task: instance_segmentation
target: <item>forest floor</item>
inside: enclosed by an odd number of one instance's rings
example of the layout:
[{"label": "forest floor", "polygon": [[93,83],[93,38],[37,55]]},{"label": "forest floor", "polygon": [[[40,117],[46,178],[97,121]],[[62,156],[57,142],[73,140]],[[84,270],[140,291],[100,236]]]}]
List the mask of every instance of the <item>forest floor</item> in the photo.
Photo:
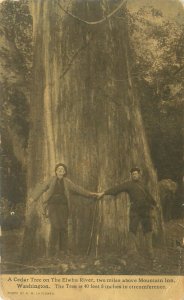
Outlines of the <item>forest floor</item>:
[{"label": "forest floor", "polygon": [[21,263],[20,255],[21,245],[21,241],[23,233],[23,229],[6,230],[2,232],[1,241],[1,251],[2,255],[1,262],[1,273],[8,274],[49,274],[88,275],[92,274],[93,275],[184,275],[184,248],[183,244],[184,236],[184,219],[177,220],[173,220],[165,224],[166,247],[158,248],[154,247],[154,260],[150,260],[138,253],[137,255],[131,256],[127,253],[117,254],[110,254],[100,255],[96,258],[95,255],[76,255],[70,254],[66,255],[61,253],[56,256],[51,258],[43,257],[31,263]]}]

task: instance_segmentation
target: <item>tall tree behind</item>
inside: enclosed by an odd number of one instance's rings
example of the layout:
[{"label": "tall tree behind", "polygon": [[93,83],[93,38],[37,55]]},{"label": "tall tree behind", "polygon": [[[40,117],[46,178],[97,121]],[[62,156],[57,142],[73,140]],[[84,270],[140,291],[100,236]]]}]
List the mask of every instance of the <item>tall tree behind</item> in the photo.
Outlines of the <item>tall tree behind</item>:
[{"label": "tall tree behind", "polygon": [[[33,4],[34,36],[34,70],[33,79],[34,90],[32,100],[32,122],[29,145],[29,161],[28,184],[29,192],[39,182],[53,174],[53,169],[56,162],[62,161],[67,164],[69,172],[68,176],[75,182],[91,190],[102,190],[110,186],[121,182],[129,176],[129,170],[134,165],[138,165],[142,168],[146,182],[155,198],[159,201],[156,185],[157,181],[156,175],[150,158],[139,108],[138,99],[134,97],[132,80],[130,74],[130,65],[128,31],[126,23],[126,8],[120,3],[104,1],[64,1],[35,0]],[[120,248],[126,243],[126,237],[128,230],[128,197],[124,194],[114,200],[100,201],[99,206],[98,224],[100,229],[99,236],[99,248],[104,249],[108,244],[108,250]],[[72,218],[73,228],[70,238],[72,239],[74,248],[87,249],[94,207],[94,203],[75,196],[72,200]],[[27,205],[27,226],[31,228],[33,237],[31,244],[35,251],[43,246],[43,252],[47,246],[49,226],[42,217],[40,201],[32,206]],[[155,229],[162,225],[160,219]],[[72,15],[65,12],[70,11]],[[119,10],[114,10],[119,6]],[[24,245],[26,251],[26,241]]]}]

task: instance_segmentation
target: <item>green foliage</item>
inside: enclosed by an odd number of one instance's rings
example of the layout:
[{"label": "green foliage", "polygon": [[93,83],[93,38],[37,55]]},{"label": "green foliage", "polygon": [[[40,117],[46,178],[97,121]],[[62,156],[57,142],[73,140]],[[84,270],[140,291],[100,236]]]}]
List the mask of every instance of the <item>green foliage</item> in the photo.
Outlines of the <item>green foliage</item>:
[{"label": "green foliage", "polygon": [[[144,80],[148,85],[154,89],[155,94],[157,94],[164,100],[175,95],[176,91],[176,84],[179,89],[179,83],[182,83],[181,77],[176,76],[181,68],[184,67],[184,49],[183,45],[184,41],[184,25],[176,22],[167,20],[163,15],[163,13],[156,10],[152,7],[144,7],[137,12],[131,15],[132,21],[131,34],[135,57],[135,65],[132,73],[137,76],[138,80]],[[170,90],[169,96],[168,94],[168,90]]]},{"label": "green foliage", "polygon": [[1,76],[0,82],[1,98],[1,113],[0,117],[1,135],[1,166],[2,170],[1,179],[2,195],[9,201],[15,204],[25,199],[26,187],[26,173],[24,167],[26,157],[25,156],[28,143],[29,129],[29,116],[30,94],[30,86],[32,74],[32,18],[29,11],[29,4],[28,0],[13,1],[11,0],[5,0],[0,5],[0,58],[1,68],[0,72]]},{"label": "green foliage", "polygon": [[143,117],[149,141],[153,160],[157,168],[158,172],[160,178],[169,177],[176,180],[181,178],[182,168],[182,131],[181,127],[182,121],[182,109],[184,102],[184,83],[183,79],[184,73],[184,24],[180,23],[173,19],[169,20],[164,16],[164,12],[156,9],[151,6],[144,6],[136,12],[130,14],[129,23],[130,36],[134,61],[132,65],[132,76],[136,85],[140,99]]},{"label": "green foliage", "polygon": [[21,146],[25,148],[27,147],[28,138],[29,132],[29,107],[28,100],[23,92],[20,90],[14,85],[8,85],[7,82],[1,84],[1,91],[3,100],[1,104],[1,128],[3,133],[4,131],[7,135],[7,128],[9,128],[13,130],[18,136],[20,138]]},{"label": "green foliage", "polygon": [[1,95],[2,99],[1,104],[1,126],[8,131],[8,128],[12,129],[19,136],[21,142],[23,139],[23,147],[25,147],[27,143],[28,135],[29,109],[29,102],[30,86],[32,70],[32,19],[29,11],[28,0],[17,1],[7,0],[0,4],[0,17],[1,21],[0,28],[0,59],[2,67],[1,74]]},{"label": "green foliage", "polygon": [[0,8],[0,12],[1,26],[0,28],[1,38],[4,37],[5,43],[1,47],[0,51],[0,55],[4,60],[3,66],[17,73],[21,73],[21,77],[22,75],[26,81],[30,80],[32,64],[32,18],[29,11],[28,0],[15,1],[7,0],[2,2]]}]

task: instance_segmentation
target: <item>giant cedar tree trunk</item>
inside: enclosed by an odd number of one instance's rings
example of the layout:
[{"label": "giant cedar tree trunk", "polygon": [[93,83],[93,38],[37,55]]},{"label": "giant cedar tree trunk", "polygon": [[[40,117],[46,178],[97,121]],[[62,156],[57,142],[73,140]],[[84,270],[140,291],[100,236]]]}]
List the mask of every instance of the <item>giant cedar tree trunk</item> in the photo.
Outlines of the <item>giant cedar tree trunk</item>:
[{"label": "giant cedar tree trunk", "polygon": [[[68,176],[76,183],[92,191],[100,191],[119,183],[128,178],[130,168],[135,165],[141,167],[150,190],[158,202],[157,180],[148,149],[137,98],[134,96],[133,85],[130,74],[129,45],[125,9],[121,9],[112,17],[97,25],[90,25],[78,20],[64,12],[54,0],[34,0],[33,7],[34,33],[34,79],[32,103],[32,125],[29,144],[29,164],[28,189],[31,190],[35,185],[53,174],[55,163],[60,162],[66,163],[68,167]],[[123,193],[115,199],[111,198],[99,201],[98,214],[95,221],[98,248],[102,250],[108,247],[108,251],[115,249],[121,249],[126,243],[128,228],[128,196]],[[88,246],[94,208],[94,201],[82,198],[78,196],[72,196],[72,229],[69,230],[73,248],[85,252]],[[25,253],[28,246],[34,248],[31,254],[42,253],[47,247],[49,224],[43,219],[40,200],[33,208],[27,207],[27,232],[25,232],[24,247]],[[117,3],[113,1],[76,1],[60,1],[60,5],[81,19],[91,21],[99,20],[116,8]],[[162,227],[161,220],[157,219],[155,230]],[[31,243],[27,243],[31,236]]]}]

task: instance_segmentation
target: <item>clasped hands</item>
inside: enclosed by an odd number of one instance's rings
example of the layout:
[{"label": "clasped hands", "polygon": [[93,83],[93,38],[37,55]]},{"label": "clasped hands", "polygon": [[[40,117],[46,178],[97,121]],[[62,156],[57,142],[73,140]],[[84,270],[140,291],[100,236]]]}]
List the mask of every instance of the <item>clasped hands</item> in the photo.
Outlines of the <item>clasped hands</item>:
[{"label": "clasped hands", "polygon": [[104,192],[98,192],[96,193],[91,193],[91,195],[92,197],[97,199],[97,200],[101,199],[104,195]]}]

